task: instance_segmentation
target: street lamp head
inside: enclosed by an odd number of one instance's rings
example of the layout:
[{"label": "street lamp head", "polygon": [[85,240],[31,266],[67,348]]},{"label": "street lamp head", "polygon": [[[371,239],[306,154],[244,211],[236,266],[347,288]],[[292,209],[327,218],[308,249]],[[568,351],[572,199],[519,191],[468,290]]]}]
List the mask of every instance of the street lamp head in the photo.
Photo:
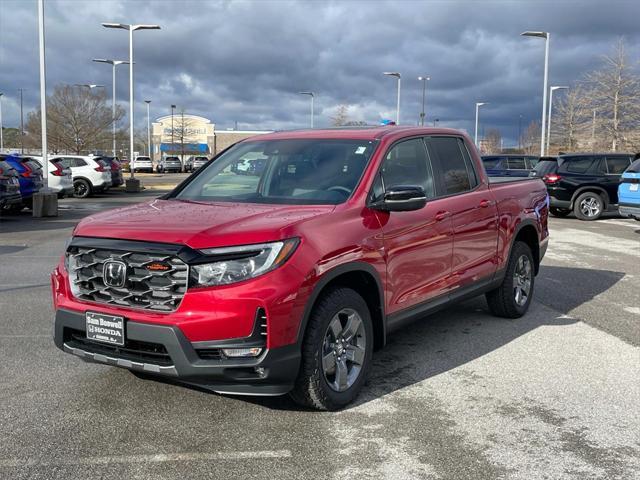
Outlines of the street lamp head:
[{"label": "street lamp head", "polygon": [[308,95],[312,97],[314,97],[314,92],[308,91],[302,91],[297,93],[300,93],[298,94],[304,95]]},{"label": "street lamp head", "polygon": [[430,77],[428,76],[419,76],[418,79],[420,81],[430,81]]},{"label": "street lamp head", "polygon": [[103,27],[108,28],[113,28],[124,29],[129,30],[130,26],[130,25],[123,24],[119,23],[107,23],[103,22],[102,25]]},{"label": "street lamp head", "polygon": [[479,107],[485,105],[486,105],[490,102],[476,102],[476,106]]},{"label": "street lamp head", "polygon": [[74,84],[74,86],[83,87],[90,88],[88,89],[99,88],[104,88],[104,85],[90,84]]},{"label": "street lamp head", "polygon": [[525,36],[536,37],[547,39],[548,37],[548,32],[538,31],[526,31],[522,33],[521,32],[521,36]]},{"label": "street lamp head", "polygon": [[129,61],[122,60],[104,59],[94,59],[91,61],[99,63],[105,63],[113,65],[128,64],[129,64]]},{"label": "street lamp head", "polygon": [[551,91],[553,91],[563,89],[569,89],[569,87],[567,86],[552,86],[550,87]]},{"label": "street lamp head", "polygon": [[134,30],[154,29],[158,29],[162,28],[158,25],[152,24],[144,24],[142,25],[131,25],[130,28]]},{"label": "street lamp head", "polygon": [[171,108],[173,109],[177,108],[175,104],[174,106],[172,103]]},{"label": "street lamp head", "polygon": [[151,102],[151,100],[145,100],[143,101],[147,104],[150,104]]},{"label": "street lamp head", "polygon": [[384,75],[398,77],[396,78],[401,78],[401,74],[398,72],[383,72]]}]

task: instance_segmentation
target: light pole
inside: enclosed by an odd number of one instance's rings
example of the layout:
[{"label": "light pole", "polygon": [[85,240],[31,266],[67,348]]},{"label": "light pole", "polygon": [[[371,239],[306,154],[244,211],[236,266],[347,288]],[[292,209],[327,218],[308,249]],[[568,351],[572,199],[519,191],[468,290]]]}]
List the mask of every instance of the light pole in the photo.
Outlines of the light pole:
[{"label": "light pole", "polygon": [[521,130],[521,122],[523,117],[522,114],[520,114],[518,120],[518,148],[520,151],[522,147],[521,142],[522,135]]},{"label": "light pole", "polygon": [[139,181],[135,181],[135,177],[134,172],[135,168],[134,149],[134,99],[133,70],[134,66],[133,51],[133,32],[137,30],[160,29],[160,25],[138,25],[114,23],[101,23],[105,28],[114,28],[128,30],[129,34],[129,112],[130,160],[130,180],[124,188],[130,192],[136,192],[140,190],[140,185]]},{"label": "light pole", "polygon": [[549,45],[550,35],[548,32],[536,31],[526,31],[520,35],[525,36],[536,37],[545,39],[545,50],[544,71],[543,94],[543,102],[541,126],[541,156],[545,156],[545,141],[546,119],[547,100],[548,82]]},{"label": "light pole", "polygon": [[551,86],[550,89],[549,106],[547,126],[546,146],[546,150],[548,153],[550,144],[551,126],[551,120],[553,105],[553,91],[558,90],[568,89],[568,86]]},{"label": "light pole", "polygon": [[592,127],[591,138],[591,144],[592,152],[595,152],[595,138],[596,122],[597,110],[593,109]]},{"label": "light pole", "polygon": [[418,80],[423,82],[422,97],[422,109],[420,115],[421,122],[421,126],[424,126],[425,122],[426,113],[425,112],[426,88],[426,82],[430,80],[430,76],[420,76],[419,75]]},{"label": "light pole", "polygon": [[43,183],[43,187],[40,191],[33,195],[32,213],[33,217],[49,217],[58,215],[58,201],[57,194],[49,189],[48,180],[48,157],[47,134],[46,86],[45,38],[44,23],[44,0],[38,0],[37,6],[38,12],[39,61],[40,98],[41,118],[41,138]]},{"label": "light pole", "polygon": [[151,144],[150,123],[150,106],[151,100],[145,100],[144,102],[146,103],[147,107],[147,132],[148,148],[147,152],[150,159],[151,159]]},{"label": "light pole", "polygon": [[488,104],[488,102],[476,102],[475,106],[475,127],[474,142],[476,146],[477,149],[478,147],[478,135],[479,113],[479,108],[484,105]]},{"label": "light pole", "polygon": [[25,90],[21,88],[19,89],[18,89],[20,93],[20,136],[21,150],[21,154],[24,154],[24,131],[23,110],[23,90]]},{"label": "light pole", "polygon": [[298,93],[302,95],[306,95],[310,96],[310,108],[311,106],[310,115],[310,125],[312,130],[314,127],[314,96],[315,98],[314,92],[308,91],[303,91]]},{"label": "light pole", "polygon": [[2,98],[3,94],[4,93],[0,92],[0,153],[2,152],[4,148],[3,139],[3,132],[2,113]]},{"label": "light pole", "polygon": [[399,125],[400,121],[400,105],[401,83],[401,74],[398,72],[383,72],[384,75],[395,77],[397,78],[397,100],[396,121],[396,125]]},{"label": "light pole", "polygon": [[116,157],[116,123],[115,119],[116,113],[116,65],[127,64],[130,62],[124,60],[102,59],[93,59],[93,62],[106,63],[112,65],[112,144],[113,156]]},{"label": "light pole", "polygon": [[176,107],[177,106],[172,104],[171,107],[171,152],[173,152],[174,144],[174,111]]}]

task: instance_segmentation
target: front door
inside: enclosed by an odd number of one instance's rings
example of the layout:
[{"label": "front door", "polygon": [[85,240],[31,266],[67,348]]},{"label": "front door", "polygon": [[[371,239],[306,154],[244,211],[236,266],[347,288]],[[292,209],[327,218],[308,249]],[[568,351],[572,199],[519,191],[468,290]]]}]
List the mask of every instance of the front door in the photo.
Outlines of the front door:
[{"label": "front door", "polygon": [[382,228],[387,267],[387,312],[391,314],[446,293],[448,279],[451,269],[452,242],[451,219],[445,210],[446,200],[434,200],[436,193],[433,171],[422,138],[414,138],[397,143],[389,149],[382,166],[378,191],[378,196],[383,194],[384,189],[398,185],[418,185],[424,188],[428,203],[420,210],[404,212],[378,212]]}]

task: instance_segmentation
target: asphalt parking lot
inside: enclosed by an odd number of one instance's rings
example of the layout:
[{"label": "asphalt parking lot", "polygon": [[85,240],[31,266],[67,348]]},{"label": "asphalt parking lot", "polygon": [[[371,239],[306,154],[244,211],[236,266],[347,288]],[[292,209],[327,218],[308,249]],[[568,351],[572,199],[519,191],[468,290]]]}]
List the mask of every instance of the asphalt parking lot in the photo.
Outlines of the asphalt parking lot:
[{"label": "asphalt parking lot", "polygon": [[98,478],[173,479],[228,478],[491,479],[640,479],[640,223],[611,216],[595,222],[551,218],[551,245],[536,281],[535,300],[528,315],[514,322],[490,316],[482,297],[443,311],[391,336],[386,348],[376,353],[372,376],[355,405],[337,413],[302,411],[285,397],[267,399],[224,396],[138,378],[124,370],[86,363],[55,348],[52,339],[52,311],[48,277],[75,223],[87,214],[156,197],[170,180],[169,175],[145,181],[149,188],[136,196],[115,192],[84,200],[68,199],[60,201],[60,218],[33,220],[28,213],[0,219],[0,479],[73,479]]}]

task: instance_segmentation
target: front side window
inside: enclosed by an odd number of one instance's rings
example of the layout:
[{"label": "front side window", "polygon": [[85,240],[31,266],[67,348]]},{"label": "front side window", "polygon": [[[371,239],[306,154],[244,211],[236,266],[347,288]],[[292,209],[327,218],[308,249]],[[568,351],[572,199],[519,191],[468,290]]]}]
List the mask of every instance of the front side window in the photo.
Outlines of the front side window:
[{"label": "front side window", "polygon": [[[391,148],[385,157],[381,171],[381,175],[383,183],[383,188],[387,191],[390,187],[402,185],[406,186],[411,185],[416,185],[422,187],[427,198],[431,198],[435,197],[435,185],[432,171],[423,140],[420,138],[415,138],[398,143]],[[376,188],[374,184],[374,195],[377,193],[379,198],[381,192],[375,192]]]},{"label": "front side window", "polygon": [[357,185],[378,142],[368,140],[336,139],[285,139],[241,142],[224,153],[202,171],[182,190],[175,194],[173,198],[192,201],[282,204],[339,204],[347,200]]},{"label": "front side window", "polygon": [[435,157],[439,163],[440,169],[442,173],[444,194],[449,195],[463,192],[471,190],[476,187],[478,181],[474,170],[462,139],[455,137],[429,137],[427,140],[430,156]]},{"label": "front side window", "polygon": [[630,163],[630,158],[621,156],[610,156],[606,157],[607,172],[610,174],[615,174],[620,175],[629,167]]}]

